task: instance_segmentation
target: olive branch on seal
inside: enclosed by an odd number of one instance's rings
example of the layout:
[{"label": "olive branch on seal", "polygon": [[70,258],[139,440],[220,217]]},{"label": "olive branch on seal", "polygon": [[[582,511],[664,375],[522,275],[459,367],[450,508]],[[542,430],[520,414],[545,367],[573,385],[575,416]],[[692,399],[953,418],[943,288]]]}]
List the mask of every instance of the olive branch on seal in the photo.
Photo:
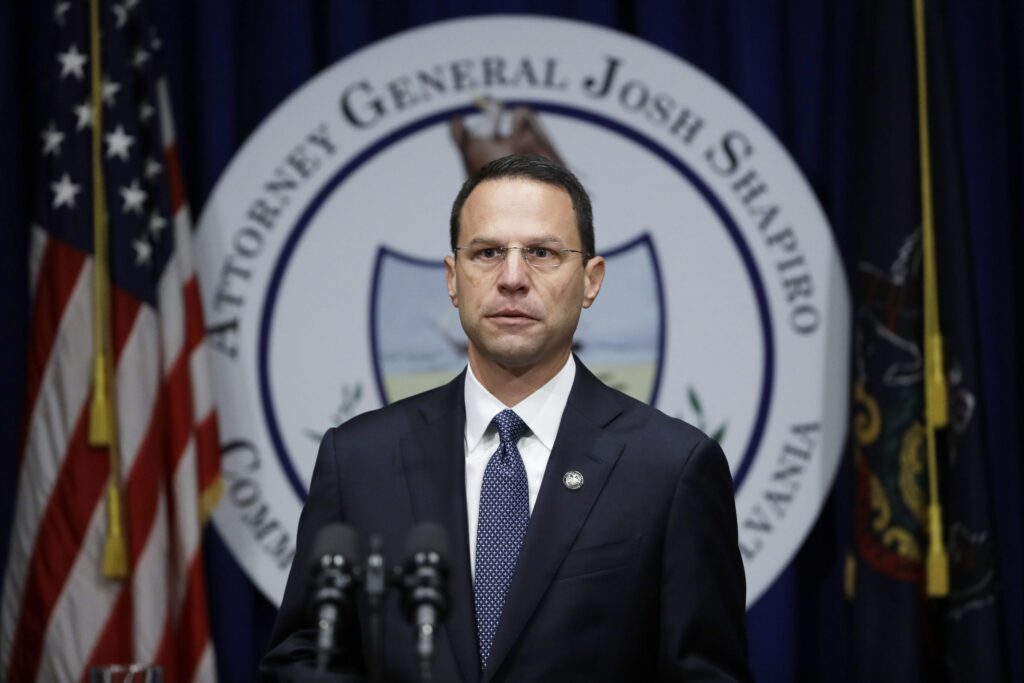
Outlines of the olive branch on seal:
[{"label": "olive branch on seal", "polygon": [[699,395],[696,390],[692,385],[688,385],[687,388],[688,401],[696,416],[695,425],[702,431],[709,435],[712,439],[721,444],[727,432],[727,421],[723,422],[716,428],[713,431],[709,429],[707,416],[705,414],[704,407]]},{"label": "olive branch on seal", "polygon": [[[356,409],[363,396],[363,385],[359,382],[352,384],[343,384],[341,387],[341,399],[329,422],[336,425],[340,424],[346,421],[356,413]],[[305,432],[306,436],[315,442],[319,443],[323,437],[323,432],[306,427]]]}]

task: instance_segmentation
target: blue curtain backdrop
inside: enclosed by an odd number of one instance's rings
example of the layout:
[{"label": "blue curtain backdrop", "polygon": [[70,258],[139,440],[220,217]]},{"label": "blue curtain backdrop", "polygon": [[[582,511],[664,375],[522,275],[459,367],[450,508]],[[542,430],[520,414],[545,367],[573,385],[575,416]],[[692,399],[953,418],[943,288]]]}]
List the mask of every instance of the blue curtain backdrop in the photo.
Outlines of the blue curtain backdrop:
[{"label": "blue curtain backdrop", "polygon": [[[579,19],[636,35],[688,60],[732,91],[774,131],[809,179],[831,221],[849,273],[856,267],[858,226],[851,221],[851,206],[872,198],[852,196],[852,159],[860,100],[871,95],[855,78],[859,55],[876,40],[859,2],[692,0],[675,2],[406,0],[386,3],[367,0],[185,0],[151,3],[162,31],[188,197],[196,217],[222,171],[248,135],[275,106],[322,68],[379,39],[423,23],[484,13],[536,13]],[[1016,266],[1024,252],[1024,168],[1024,9],[1016,2],[963,3],[947,0],[928,4],[945,15],[951,82],[961,150],[970,254],[973,259],[972,281],[980,368],[979,403],[984,411],[1000,576],[1003,637],[1011,680],[1024,680],[1024,562],[1021,551],[1024,492],[1019,441],[1024,381],[1019,356],[1023,303],[1017,294],[1024,278]],[[52,3],[8,0],[0,5],[0,298],[0,554],[5,561],[15,483],[16,449],[27,331],[26,257],[31,156],[38,153],[39,72],[51,57],[45,40]],[[851,610],[843,595],[843,562],[850,545],[852,499],[848,462],[812,533],[790,567],[749,612],[750,649],[754,671],[760,681],[852,680]],[[253,680],[275,615],[210,528],[206,535],[212,625],[222,681]]]}]

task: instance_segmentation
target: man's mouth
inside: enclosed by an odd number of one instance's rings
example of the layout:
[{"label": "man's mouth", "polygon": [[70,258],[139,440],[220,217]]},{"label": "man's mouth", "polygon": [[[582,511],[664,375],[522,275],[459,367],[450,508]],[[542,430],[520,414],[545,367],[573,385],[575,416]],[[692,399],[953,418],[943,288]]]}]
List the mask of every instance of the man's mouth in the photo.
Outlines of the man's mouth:
[{"label": "man's mouth", "polygon": [[520,325],[529,323],[535,320],[533,316],[522,310],[513,308],[503,308],[488,314],[486,317],[496,323],[508,325]]}]

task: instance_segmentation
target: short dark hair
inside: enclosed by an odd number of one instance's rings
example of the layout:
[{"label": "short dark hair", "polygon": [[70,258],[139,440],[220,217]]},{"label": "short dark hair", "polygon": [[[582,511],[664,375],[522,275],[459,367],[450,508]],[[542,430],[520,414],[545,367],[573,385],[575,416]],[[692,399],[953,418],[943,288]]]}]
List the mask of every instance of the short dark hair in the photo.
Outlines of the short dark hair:
[{"label": "short dark hair", "polygon": [[595,254],[593,218],[591,201],[586,191],[576,176],[563,166],[545,157],[537,155],[515,154],[497,159],[486,164],[465,181],[453,203],[450,220],[450,239],[453,252],[458,244],[461,211],[471,192],[482,182],[500,179],[529,179],[562,188],[570,197],[574,211],[582,247],[588,258]]}]

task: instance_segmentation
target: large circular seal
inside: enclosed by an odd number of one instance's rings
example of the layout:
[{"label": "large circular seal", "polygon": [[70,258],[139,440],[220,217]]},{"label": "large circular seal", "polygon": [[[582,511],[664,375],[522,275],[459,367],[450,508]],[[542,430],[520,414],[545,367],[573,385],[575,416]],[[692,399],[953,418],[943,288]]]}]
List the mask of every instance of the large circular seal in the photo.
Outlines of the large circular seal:
[{"label": "large circular seal", "polygon": [[703,428],[723,445],[733,473],[749,604],[761,595],[797,551],[829,491],[842,450],[847,416],[849,297],[828,223],[810,188],[780,143],[738,100],[691,65],[649,44],[612,31],[571,21],[532,17],[499,17],[448,21],[408,31],[368,47],[317,75],[275,110],[244,145],[220,180],[200,219],[198,253],[219,413],[226,497],[214,515],[217,526],[242,565],[271,600],[279,601],[294,553],[294,535],[321,436],[333,423],[450,380],[465,364],[465,340],[446,294],[441,260],[447,249],[447,216],[453,196],[469,171],[510,152],[539,152],[559,159],[579,176],[593,196],[599,252],[608,258],[608,275],[597,303],[583,315],[575,342],[578,354],[605,382]]}]

